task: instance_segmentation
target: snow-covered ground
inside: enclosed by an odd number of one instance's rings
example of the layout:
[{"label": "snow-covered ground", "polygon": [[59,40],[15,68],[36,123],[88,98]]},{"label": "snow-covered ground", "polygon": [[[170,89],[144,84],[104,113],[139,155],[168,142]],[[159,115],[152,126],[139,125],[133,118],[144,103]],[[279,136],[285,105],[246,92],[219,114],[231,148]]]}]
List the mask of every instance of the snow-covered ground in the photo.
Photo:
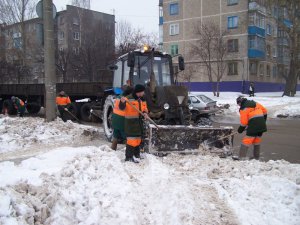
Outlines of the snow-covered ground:
[{"label": "snow-covered ground", "polygon": [[[120,145],[118,151],[111,150],[104,137],[102,128],[69,122],[65,123],[59,119],[47,124],[40,118],[12,118],[0,115],[0,224],[73,224],[104,224],[162,225],[187,224],[192,225],[207,224],[282,225],[300,225],[300,165],[289,163],[283,160],[277,161],[259,162],[254,160],[248,161],[234,161],[217,157],[210,154],[188,155],[179,155],[173,154],[160,158],[149,154],[140,164],[124,163],[124,146]],[[275,118],[280,111],[289,114],[300,115],[300,97],[293,98],[259,95],[254,98],[268,108],[270,117]],[[215,98],[219,104],[230,104],[229,110],[224,111],[225,116],[236,116],[236,93],[221,93],[221,98]],[[292,105],[299,105],[294,108],[284,108]]]},{"label": "snow-covered ground", "polygon": [[[224,109],[223,113],[228,117],[232,116],[236,118],[239,113],[238,106],[236,103],[236,98],[239,96],[243,96],[248,99],[256,101],[260,103],[265,106],[268,110],[268,118],[277,118],[278,116],[289,117],[300,117],[300,96],[299,94],[294,97],[286,97],[288,96],[281,97],[283,92],[276,92],[256,93],[254,97],[248,97],[248,95],[243,95],[239,93],[235,92],[221,92],[220,97],[216,97],[210,92],[201,92],[203,94],[211,98],[216,101],[218,105],[223,105],[228,104],[231,106],[227,109]],[[193,94],[201,93],[199,92],[193,92]]]}]

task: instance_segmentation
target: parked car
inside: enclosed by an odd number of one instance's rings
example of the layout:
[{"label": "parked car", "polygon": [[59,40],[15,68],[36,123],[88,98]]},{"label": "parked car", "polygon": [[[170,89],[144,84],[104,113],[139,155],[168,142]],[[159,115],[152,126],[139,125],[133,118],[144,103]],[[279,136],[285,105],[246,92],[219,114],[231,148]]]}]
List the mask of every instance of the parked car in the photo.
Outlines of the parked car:
[{"label": "parked car", "polygon": [[219,109],[216,104],[216,101],[213,100],[206,96],[202,94],[189,94],[188,96],[189,100],[188,100],[190,108],[190,110],[192,114],[192,119],[196,124],[201,125],[209,125],[209,127],[212,123],[210,119],[209,118],[210,115],[216,113]]}]

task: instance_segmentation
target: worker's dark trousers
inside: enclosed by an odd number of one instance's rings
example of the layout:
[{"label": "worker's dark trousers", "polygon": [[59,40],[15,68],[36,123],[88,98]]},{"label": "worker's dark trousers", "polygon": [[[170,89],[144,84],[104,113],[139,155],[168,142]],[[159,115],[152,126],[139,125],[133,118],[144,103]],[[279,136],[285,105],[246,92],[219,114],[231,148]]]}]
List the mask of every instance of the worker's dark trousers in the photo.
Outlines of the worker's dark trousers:
[{"label": "worker's dark trousers", "polygon": [[67,106],[62,106],[58,105],[58,109],[62,120],[65,122],[67,121],[66,117],[66,113],[68,113],[63,109]]}]

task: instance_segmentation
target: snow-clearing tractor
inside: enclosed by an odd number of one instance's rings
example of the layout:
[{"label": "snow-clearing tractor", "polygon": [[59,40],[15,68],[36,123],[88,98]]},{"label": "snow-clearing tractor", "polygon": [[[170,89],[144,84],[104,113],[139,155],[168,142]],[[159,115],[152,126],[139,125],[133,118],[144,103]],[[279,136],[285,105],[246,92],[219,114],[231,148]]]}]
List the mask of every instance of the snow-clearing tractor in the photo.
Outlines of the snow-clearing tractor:
[{"label": "snow-clearing tractor", "polygon": [[[145,97],[149,111],[149,115],[156,126],[146,122],[144,142],[147,150],[151,153],[186,152],[190,152],[198,149],[204,143],[220,148],[230,145],[229,138],[233,132],[233,127],[222,127],[198,126],[192,122],[188,100],[188,91],[187,87],[178,83],[174,70],[171,55],[152,49],[146,46],[142,49],[133,51],[119,57],[115,64],[109,67],[114,71],[113,88],[106,90],[106,98],[103,109],[103,117],[104,129],[106,137],[111,141],[112,135],[111,119],[115,97],[123,93],[124,85],[129,84],[133,86],[140,83],[146,87],[145,93]],[[178,62],[177,71],[184,71],[184,58],[180,55],[177,56]]]}]

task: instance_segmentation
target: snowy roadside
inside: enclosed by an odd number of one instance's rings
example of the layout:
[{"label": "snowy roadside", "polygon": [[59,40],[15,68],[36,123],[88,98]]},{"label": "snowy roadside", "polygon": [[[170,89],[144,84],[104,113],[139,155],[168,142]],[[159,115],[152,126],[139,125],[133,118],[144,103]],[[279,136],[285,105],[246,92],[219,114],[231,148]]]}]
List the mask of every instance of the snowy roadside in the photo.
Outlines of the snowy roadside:
[{"label": "snowy roadside", "polygon": [[[165,224],[204,224],[213,225],[217,224],[268,225],[296,225],[300,224],[300,164],[291,164],[283,160],[265,162],[249,161],[239,162],[208,155],[180,155],[172,154],[162,159],[149,154],[140,164],[124,163],[124,149],[115,152],[110,149],[104,138],[102,128],[82,125],[70,122],[64,124],[60,119],[46,124],[42,118],[12,118],[1,116],[0,121],[0,160],[26,156],[28,158],[16,163],[9,161],[0,162],[0,224],[130,224],[136,225]],[[230,100],[235,106],[235,98],[223,96],[222,101],[226,102]],[[274,113],[290,102],[282,101],[277,110],[274,104]],[[257,100],[272,107],[270,97],[264,97],[270,100],[264,102]]]},{"label": "snowy roadside", "polygon": [[[241,95],[248,99],[256,101],[264,105],[268,110],[268,117],[271,118],[284,117],[288,117],[292,118],[295,117],[300,118],[300,95],[296,95],[295,97],[286,97],[288,96],[281,97],[282,92],[269,92],[265,93],[256,93],[254,97],[248,97],[248,95]],[[218,105],[224,105],[228,104],[231,106],[227,109],[222,109],[222,116],[229,117],[235,117],[238,115],[239,109],[236,103],[236,98],[242,94],[235,92],[221,92],[220,97],[216,97],[210,92],[193,92],[193,94],[203,94],[211,98],[216,101]]]}]

